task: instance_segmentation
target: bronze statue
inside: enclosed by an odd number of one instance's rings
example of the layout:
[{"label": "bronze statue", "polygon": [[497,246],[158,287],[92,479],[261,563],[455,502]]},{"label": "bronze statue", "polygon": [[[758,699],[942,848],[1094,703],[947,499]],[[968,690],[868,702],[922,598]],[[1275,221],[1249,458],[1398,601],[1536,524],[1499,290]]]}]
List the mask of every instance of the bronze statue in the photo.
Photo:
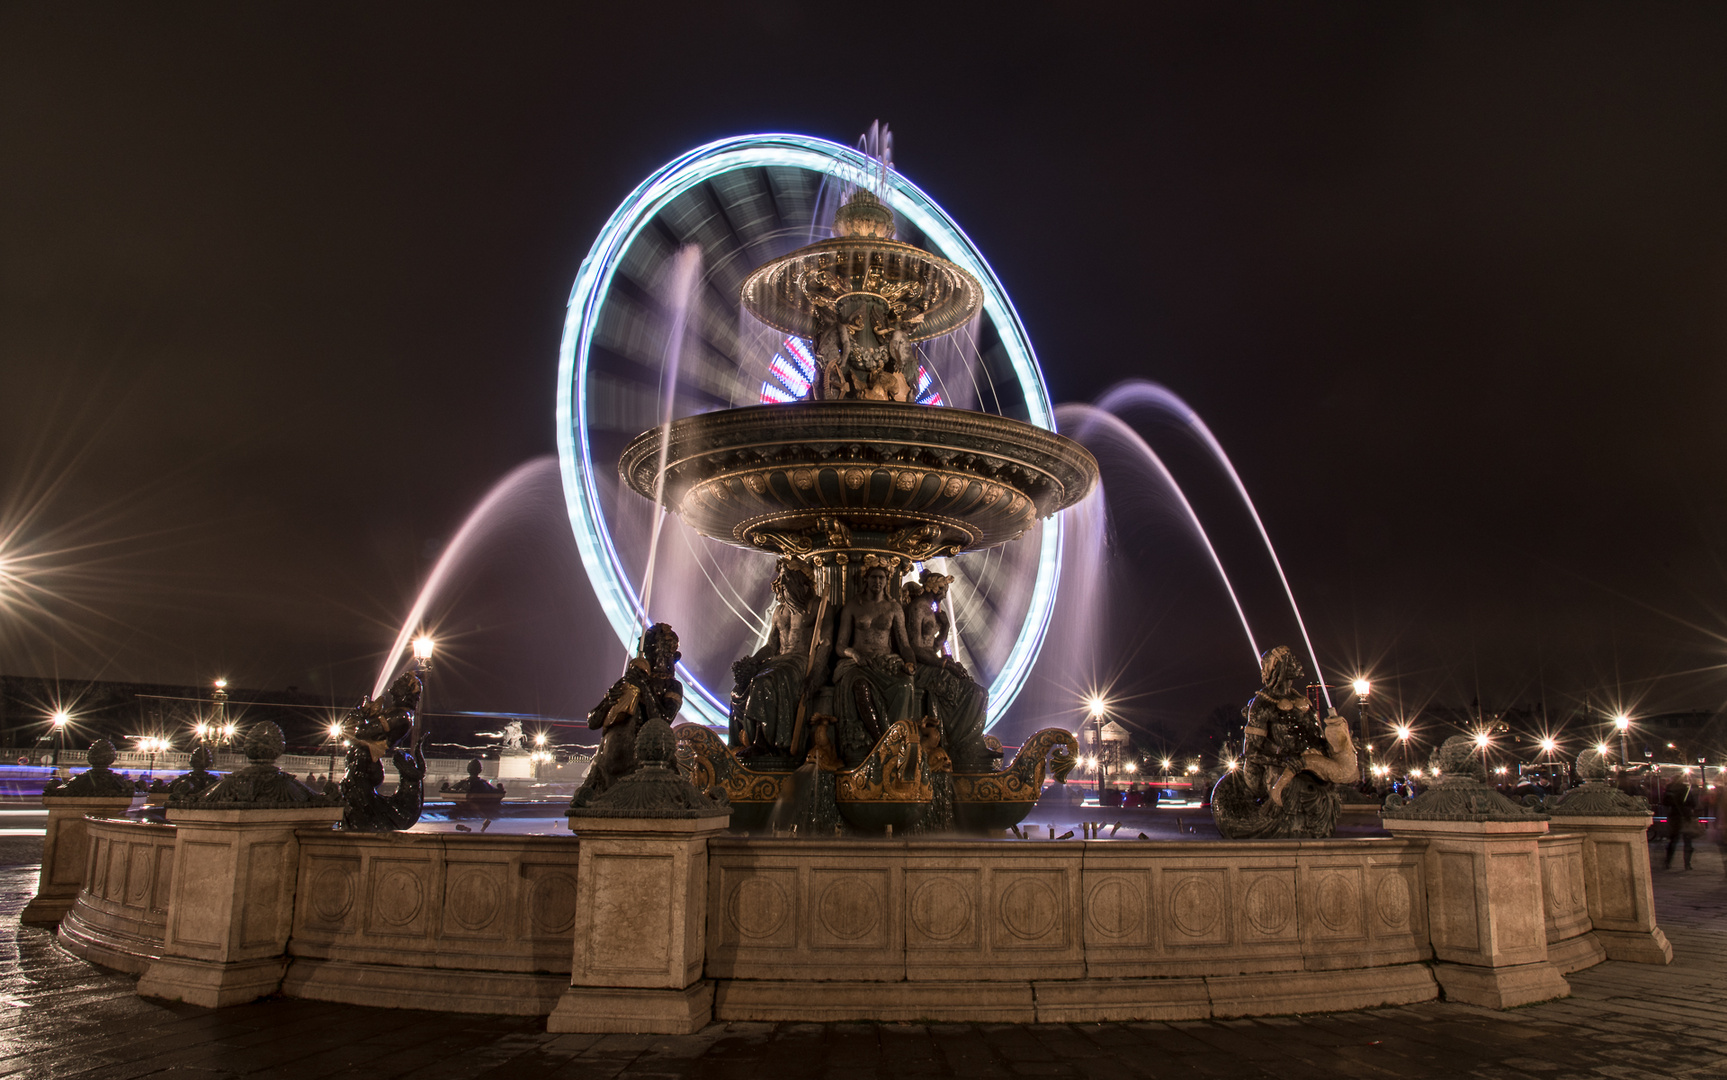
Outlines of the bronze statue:
[{"label": "bronze statue", "polygon": [[[339,787],[345,810],[340,829],[352,831],[387,831],[408,829],[418,822],[423,808],[423,787],[426,765],[413,741],[414,716],[423,690],[419,676],[410,670],[397,678],[386,692],[387,701],[364,698],[345,718],[341,727],[349,745],[345,758],[346,770]],[[390,758],[398,775],[396,792],[386,797],[377,790],[384,781],[384,758]]]},{"label": "bronze statue", "polygon": [[836,652],[841,658],[834,672],[834,708],[838,721],[838,750],[849,765],[856,765],[896,720],[918,720],[913,679],[916,666],[902,606],[887,596],[890,562],[873,554],[865,556],[859,573],[857,594],[842,607],[836,638]]},{"label": "bronze statue", "polygon": [[918,582],[906,582],[905,620],[917,666],[913,683],[923,697],[925,715],[939,722],[943,743],[958,772],[990,771],[995,757],[985,743],[984,728],[987,718],[987,690],[972,679],[964,666],[945,652],[951,629],[950,617],[942,605],[955,578],[924,568]]},{"label": "bronze statue", "polygon": [[571,808],[587,807],[636,767],[635,741],[642,724],[651,719],[674,723],[683,701],[683,686],[674,673],[679,656],[677,635],[668,624],[656,623],[643,632],[637,654],[621,676],[587,717],[590,728],[603,729],[601,743],[583,783],[572,799]]},{"label": "bronze statue", "polygon": [[825,598],[818,600],[812,570],[795,559],[781,558],[773,585],[776,604],[771,617],[772,629],[762,650],[733,664],[736,687],[733,692],[729,743],[740,758],[767,755],[792,755],[806,743],[798,729],[798,719],[806,719],[811,696],[827,681],[832,645],[832,621]]},{"label": "bronze statue", "polygon": [[1322,838],[1333,834],[1343,801],[1336,785],[1357,778],[1356,754],[1345,720],[1334,709],[1321,721],[1301,686],[1305,673],[1290,649],[1279,645],[1262,655],[1262,687],[1242,711],[1246,721],[1243,751],[1238,767],[1230,770],[1218,783],[1213,798],[1213,813],[1220,832],[1227,838],[1272,837]]}]

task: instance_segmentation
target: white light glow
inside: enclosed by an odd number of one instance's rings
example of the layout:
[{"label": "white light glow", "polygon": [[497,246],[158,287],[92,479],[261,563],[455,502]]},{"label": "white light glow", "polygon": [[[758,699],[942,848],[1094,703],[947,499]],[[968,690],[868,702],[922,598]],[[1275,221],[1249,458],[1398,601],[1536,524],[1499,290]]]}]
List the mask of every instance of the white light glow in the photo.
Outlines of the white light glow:
[{"label": "white light glow", "polygon": [[70,720],[70,716],[65,710],[55,711],[51,718],[52,724],[56,729],[63,728]]},{"label": "white light glow", "polygon": [[412,644],[413,654],[417,660],[424,661],[431,659],[435,646],[435,642],[431,637],[422,635],[414,640]]},{"label": "white light glow", "polygon": [[1353,681],[1353,688],[1354,692],[1357,696],[1364,697],[1369,694],[1371,687],[1370,683],[1367,679],[1358,678]]}]

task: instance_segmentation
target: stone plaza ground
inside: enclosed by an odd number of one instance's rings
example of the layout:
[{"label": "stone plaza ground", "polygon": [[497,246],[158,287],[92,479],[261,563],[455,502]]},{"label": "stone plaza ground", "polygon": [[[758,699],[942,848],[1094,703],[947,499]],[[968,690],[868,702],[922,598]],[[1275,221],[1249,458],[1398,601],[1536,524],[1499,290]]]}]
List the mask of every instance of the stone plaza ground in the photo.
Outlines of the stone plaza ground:
[{"label": "stone plaza ground", "polygon": [[0,1076],[89,1080],[348,1077],[359,1078],[690,1078],[972,1076],[1313,1078],[1360,1077],[1605,1077],[1610,1078],[1727,1077],[1727,876],[1715,849],[1699,850],[1694,872],[1662,871],[1660,848],[1651,847],[1658,915],[1675,953],[1669,968],[1610,961],[1570,976],[1572,998],[1503,1012],[1444,1002],[1354,1012],[1222,1021],[1040,1025],[892,1024],[714,1024],[692,1036],[549,1035],[543,1017],[480,1017],[274,999],[216,1011],[139,999],[133,978],[92,967],[61,950],[48,930],[20,926],[16,915],[35,890],[41,841],[30,837],[0,837]]}]

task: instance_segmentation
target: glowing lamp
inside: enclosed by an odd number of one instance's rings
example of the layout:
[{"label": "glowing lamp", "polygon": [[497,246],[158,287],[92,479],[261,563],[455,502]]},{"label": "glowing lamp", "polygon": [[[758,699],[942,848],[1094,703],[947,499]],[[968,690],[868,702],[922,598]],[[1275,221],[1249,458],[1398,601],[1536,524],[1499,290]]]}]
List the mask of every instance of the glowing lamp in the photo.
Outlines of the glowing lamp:
[{"label": "glowing lamp", "polygon": [[1487,748],[1491,742],[1488,733],[1484,732],[1477,732],[1474,737],[1474,741],[1477,747],[1483,749]]},{"label": "glowing lamp", "polygon": [[336,740],[341,738],[343,734],[343,728],[341,722],[332,722],[328,728],[328,735],[331,740]]},{"label": "glowing lamp", "polygon": [[215,688],[219,690],[225,689],[228,684],[227,680],[224,678],[219,678],[214,681]]},{"label": "glowing lamp", "polygon": [[1624,733],[1628,730],[1630,723],[1629,717],[1621,713],[1614,718],[1614,724],[1617,730]]},{"label": "glowing lamp", "polygon": [[1596,745],[1596,752],[1604,757],[1609,753],[1607,743],[1603,742]]},{"label": "glowing lamp", "polygon": [[543,733],[536,734],[534,739],[536,746],[544,746],[546,743],[546,735]]},{"label": "glowing lamp", "polygon": [[201,739],[206,738],[210,727],[205,723],[201,722],[194,725],[194,732],[197,737]]},{"label": "glowing lamp", "polygon": [[1092,695],[1087,701],[1089,715],[1094,718],[1100,718],[1107,712],[1107,703],[1100,695]]},{"label": "glowing lamp", "polygon": [[413,656],[420,661],[427,661],[431,659],[434,649],[434,640],[428,636],[423,635],[414,639],[412,644]]},{"label": "glowing lamp", "polygon": [[236,727],[233,723],[228,723],[223,726],[222,731],[224,736],[231,737],[235,734]]},{"label": "glowing lamp", "polygon": [[1556,740],[1550,737],[1541,739],[1540,746],[1544,753],[1550,754],[1556,752],[1557,748]]},{"label": "glowing lamp", "polygon": [[1125,767],[1127,772],[1134,773],[1137,771],[1137,763],[1129,762]]},{"label": "glowing lamp", "polygon": [[1422,776],[1422,771],[1418,768],[1410,769],[1410,777],[1419,778]]},{"label": "glowing lamp", "polygon": [[1371,685],[1368,680],[1358,678],[1353,681],[1353,687],[1354,693],[1358,696],[1364,697],[1368,695],[1370,691]]},{"label": "glowing lamp", "polygon": [[1394,730],[1399,741],[1407,740],[1412,735],[1412,729],[1407,725],[1397,725]]},{"label": "glowing lamp", "polygon": [[1168,771],[1172,766],[1172,761],[1169,759],[1163,759],[1160,764],[1163,770]]},{"label": "glowing lamp", "polygon": [[62,728],[69,722],[70,716],[66,711],[62,710],[54,713],[51,718],[52,723],[56,729]]}]

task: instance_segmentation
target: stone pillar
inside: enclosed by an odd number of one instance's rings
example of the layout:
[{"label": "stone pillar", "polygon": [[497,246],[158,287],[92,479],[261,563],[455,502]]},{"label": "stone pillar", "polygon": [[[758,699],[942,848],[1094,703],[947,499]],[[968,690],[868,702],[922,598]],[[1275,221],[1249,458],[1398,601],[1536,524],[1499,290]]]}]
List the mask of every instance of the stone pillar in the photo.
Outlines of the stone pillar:
[{"label": "stone pillar", "polygon": [[1584,837],[1583,866],[1586,902],[1594,933],[1609,959],[1666,965],[1672,961],[1672,949],[1655,919],[1647,830],[1653,819],[1645,799],[1626,795],[1605,782],[1607,765],[1597,752],[1588,749],[1578,756],[1577,770],[1588,781],[1559,800],[1551,809],[1555,826]]},{"label": "stone pillar", "polygon": [[558,1033],[608,1032],[686,1034],[700,1030],[712,1017],[713,983],[703,978],[706,939],[708,838],[725,830],[729,814],[688,819],[570,818],[580,838],[577,915],[575,921],[571,984],[548,1017],[548,1031]]},{"label": "stone pillar", "polygon": [[1435,958],[1434,973],[1447,999],[1502,1009],[1569,995],[1569,985],[1548,958],[1539,838],[1549,830],[1545,819],[1520,822],[1486,821],[1387,820],[1387,826],[1396,838],[1424,838],[1429,932]]},{"label": "stone pillar", "polygon": [[1444,781],[1406,805],[1386,804],[1384,823],[1395,837],[1426,840],[1424,863],[1434,973],[1447,999],[1502,1009],[1570,995],[1569,985],[1549,958],[1539,838],[1548,832],[1547,816],[1519,806],[1483,783],[1479,751],[1470,738],[1454,735],[1438,752]]},{"label": "stone pillar", "polygon": [[227,809],[169,808],[168,819],[176,828],[173,876],[162,957],[150,964],[137,985],[138,994],[215,1008],[247,1002],[277,991],[287,965],[286,946],[292,923],[299,857],[296,828],[332,825],[342,817],[341,806],[304,806],[291,808]]},{"label": "stone pillar", "polygon": [[548,1018],[548,1032],[689,1034],[700,1030],[712,1019],[713,983],[703,978],[706,939],[708,839],[728,827],[730,807],[706,797],[676,771],[674,738],[667,722],[653,717],[642,721],[633,746],[637,763],[633,770],[584,805],[571,804],[568,821],[580,840],[571,983]]},{"label": "stone pillar", "polygon": [[1667,964],[1672,962],[1672,948],[1655,919],[1647,831],[1652,815],[1603,817],[1563,815],[1556,811],[1553,823],[1568,832],[1581,833],[1584,838],[1583,860],[1586,903],[1595,936],[1611,960],[1626,960],[1640,963]]},{"label": "stone pillar", "polygon": [[19,916],[26,924],[56,925],[72,906],[86,879],[88,852],[87,814],[101,817],[121,814],[130,808],[133,800],[130,795],[99,797],[45,796],[43,802],[49,814],[45,835],[38,892]]}]

